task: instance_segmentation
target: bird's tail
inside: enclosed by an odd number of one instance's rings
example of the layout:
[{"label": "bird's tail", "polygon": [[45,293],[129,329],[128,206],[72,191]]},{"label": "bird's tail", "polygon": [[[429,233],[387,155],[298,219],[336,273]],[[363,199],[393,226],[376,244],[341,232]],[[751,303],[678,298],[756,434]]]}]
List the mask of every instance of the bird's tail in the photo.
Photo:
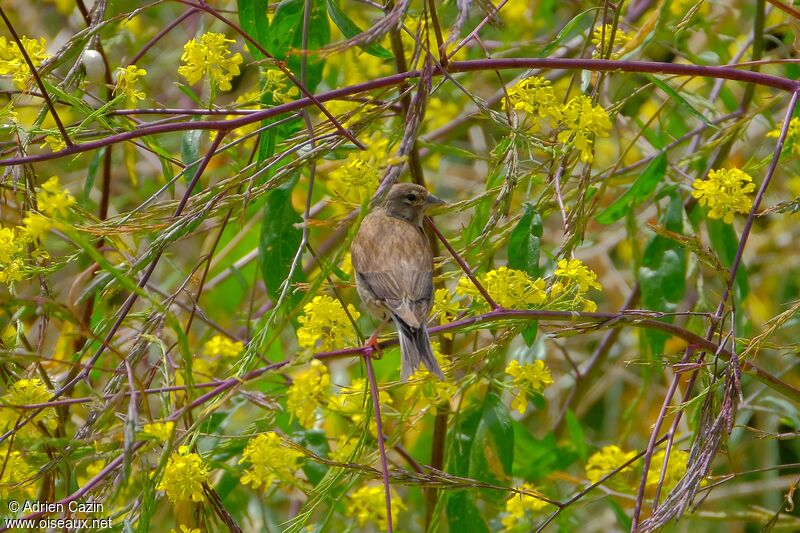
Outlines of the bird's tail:
[{"label": "bird's tail", "polygon": [[420,361],[426,366],[429,371],[444,382],[445,378],[439,365],[433,353],[427,329],[424,324],[419,328],[412,328],[397,318],[393,318],[397,327],[401,350],[401,376],[403,381],[406,381],[411,374],[419,367]]}]

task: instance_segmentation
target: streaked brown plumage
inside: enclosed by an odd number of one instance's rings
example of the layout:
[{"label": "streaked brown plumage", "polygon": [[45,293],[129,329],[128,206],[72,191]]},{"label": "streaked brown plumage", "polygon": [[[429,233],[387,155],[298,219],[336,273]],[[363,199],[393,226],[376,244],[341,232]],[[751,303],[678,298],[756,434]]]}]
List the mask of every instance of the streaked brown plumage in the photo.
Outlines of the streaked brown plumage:
[{"label": "streaked brown plumage", "polygon": [[357,287],[360,297],[371,314],[383,322],[393,320],[397,328],[401,349],[401,376],[405,381],[423,362],[430,372],[445,379],[432,351],[426,324],[434,299],[433,276],[433,258],[430,246],[422,227],[425,210],[430,206],[444,203],[421,186],[402,182],[392,187],[381,204],[364,218],[353,243],[351,252]]}]

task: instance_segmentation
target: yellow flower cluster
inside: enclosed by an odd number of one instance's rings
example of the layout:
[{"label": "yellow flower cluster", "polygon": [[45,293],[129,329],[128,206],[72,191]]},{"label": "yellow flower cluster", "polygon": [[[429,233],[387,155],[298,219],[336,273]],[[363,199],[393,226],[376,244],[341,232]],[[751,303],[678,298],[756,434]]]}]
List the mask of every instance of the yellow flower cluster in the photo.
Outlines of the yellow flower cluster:
[{"label": "yellow flower cluster", "polygon": [[344,163],[331,172],[328,187],[334,198],[349,204],[360,205],[372,196],[377,189],[380,181],[381,170],[387,165],[393,163],[388,156],[390,142],[378,132],[374,132],[369,138],[363,140],[367,149],[350,153]]},{"label": "yellow flower cluster", "polygon": [[[601,49],[603,57],[607,56],[609,49],[612,49],[611,40],[611,36],[613,28],[613,24],[607,24],[604,26],[597,26],[594,28],[591,42],[597,47],[593,53],[593,57],[600,57]],[[618,27],[614,33],[613,49],[621,49],[632,39],[633,35],[626,32]],[[611,52],[610,59],[619,59],[621,53],[617,52]]]},{"label": "yellow flower cluster", "polygon": [[[533,279],[526,272],[508,268],[504,266],[492,270],[478,276],[477,279],[496,303],[505,308],[526,308],[543,304],[547,300],[546,283],[542,278]],[[459,280],[455,293],[459,295],[468,296],[477,301],[484,301],[482,296],[470,279],[463,277]]]},{"label": "yellow flower cluster", "polygon": [[[27,64],[17,44],[14,40],[8,40],[4,37],[0,36],[0,76],[10,76],[18,89],[24,89],[26,85],[31,78],[31,73]],[[37,67],[50,56],[46,53],[46,42],[44,38],[37,40],[22,36],[20,38],[24,49],[35,67]]]},{"label": "yellow flower cluster", "polygon": [[[31,272],[26,270],[25,263],[28,245],[35,242],[51,228],[53,223],[50,219],[37,212],[29,212],[23,220],[23,224],[14,228],[0,228],[0,283],[11,284],[29,277]],[[36,194],[38,210],[52,217],[62,217],[66,215],[70,206],[75,203],[75,198],[67,191],[60,186],[58,178],[53,175]],[[45,257],[46,253],[42,250],[36,250],[33,257]]]},{"label": "yellow flower cluster", "polygon": [[532,76],[523,79],[507,89],[507,98],[502,99],[502,110],[510,108],[516,111],[523,111],[531,115],[536,115],[540,118],[550,118],[551,122],[561,120],[561,105],[549,80],[539,76]]},{"label": "yellow flower cluster", "polygon": [[[585,467],[587,479],[593,483],[595,483],[634,457],[636,452],[626,452],[616,445],[610,445],[604,447],[590,457]],[[632,471],[632,465],[628,465],[618,474],[622,475],[628,472]],[[616,483],[619,486],[625,483]],[[612,478],[612,482],[618,478]]]},{"label": "yellow flower cluster", "polygon": [[222,335],[216,335],[203,345],[203,353],[208,356],[215,357],[227,357],[231,358],[239,356],[243,352],[245,348],[243,343],[239,341],[234,341]]},{"label": "yellow flower cluster", "polygon": [[[371,522],[376,524],[379,530],[386,530],[388,527],[385,499],[385,495],[383,486],[362,486],[350,495],[346,511],[347,516],[355,517],[359,525],[363,527],[366,523]],[[405,505],[392,488],[391,493],[391,500],[392,504],[391,508],[393,524],[397,524],[399,513],[401,509],[405,509]]]},{"label": "yellow flower cluster", "polygon": [[162,479],[157,486],[157,490],[163,490],[173,503],[177,502],[188,501],[200,502],[204,501],[203,484],[208,481],[209,470],[200,455],[190,451],[188,446],[180,446],[178,450],[171,455],[166,466]]},{"label": "yellow flower cluster", "polygon": [[568,295],[572,308],[582,307],[583,311],[592,312],[598,310],[595,302],[584,297],[585,293],[590,289],[602,290],[602,285],[597,281],[597,275],[577,259],[562,259],[558,263],[554,274],[560,279],[553,283],[550,290],[551,297],[555,298],[563,294]]},{"label": "yellow flower cluster", "polygon": [[[800,157],[800,117],[793,117],[790,121],[785,142],[785,149],[791,152],[796,157]],[[783,125],[782,125],[767,133],[767,137],[774,138],[779,138]]]},{"label": "yellow flower cluster", "polygon": [[222,33],[206,32],[197,39],[192,39],[185,44],[181,60],[185,63],[178,68],[178,73],[184,77],[191,84],[196,84],[203,76],[208,76],[210,83],[223,91],[228,91],[232,89],[231,80],[241,72],[239,66],[243,61],[242,55],[238,52],[232,55],[227,45],[236,41],[226,39]]},{"label": "yellow flower cluster", "polygon": [[611,128],[611,124],[607,111],[600,105],[593,105],[592,100],[583,94],[570,100],[562,109],[562,124],[565,129],[557,135],[558,141],[564,143],[573,140],[576,148],[581,152],[581,161],[588,163],[593,162],[592,141],[592,136],[607,137]]},{"label": "yellow flower cluster", "polygon": [[303,453],[288,446],[278,434],[270,431],[256,436],[249,440],[243,452],[242,458],[239,463],[249,462],[252,466],[244,472],[240,480],[243,485],[250,485],[254,490],[262,486],[266,489],[270,487],[274,481],[281,479],[292,481],[295,477],[295,472],[299,466],[299,460],[303,457]]},{"label": "yellow flower cluster", "polygon": [[48,181],[43,184],[40,191],[36,194],[38,210],[47,215],[52,216],[65,216],[70,206],[75,203],[75,199],[70,192],[61,187],[58,177],[52,176]]},{"label": "yellow flower cluster", "polygon": [[[663,488],[668,491],[672,489],[685,474],[689,457],[688,452],[677,450],[673,448],[669,456],[669,461],[665,472],[664,479]],[[665,453],[663,448],[654,454],[650,466],[646,480],[646,487],[656,487],[659,481],[661,475]]]},{"label": "yellow flower cluster", "polygon": [[143,425],[142,432],[146,435],[152,437],[157,440],[166,443],[169,439],[173,432],[176,424],[172,421],[166,421],[164,422],[154,422]]},{"label": "yellow flower cluster", "polygon": [[289,79],[281,70],[275,69],[269,69],[264,72],[263,76],[264,88],[264,92],[271,95],[272,101],[276,104],[288,103],[296,99],[299,94],[299,88],[293,85]]},{"label": "yellow flower cluster", "polygon": [[57,152],[66,148],[66,143],[59,133],[58,135],[46,135],[44,142],[40,146],[41,149],[46,147],[52,152]]},{"label": "yellow flower cluster", "polygon": [[[530,527],[531,521],[527,514],[540,512],[548,506],[547,502],[534,496],[527,494],[516,493],[513,497],[506,501],[506,506],[505,510],[507,515],[503,517],[501,521],[505,531],[513,531],[525,526]],[[535,491],[534,485],[528,483],[524,483],[519,489],[529,491]]]},{"label": "yellow flower cluster", "polygon": [[[5,432],[11,429],[20,421],[34,412],[32,410],[14,407],[19,406],[47,403],[51,398],[53,394],[39,378],[32,379],[22,379],[14,383],[0,400],[0,432]],[[54,429],[57,424],[56,415],[53,408],[49,407],[44,409],[33,418],[32,422],[20,429],[18,435],[22,437],[35,437],[38,433],[37,424],[41,424],[50,429]]]},{"label": "yellow flower cluster", "polygon": [[748,213],[753,204],[752,199],[746,195],[755,190],[755,185],[752,181],[752,177],[738,168],[710,170],[707,180],[698,179],[693,182],[693,197],[697,199],[701,206],[707,205],[710,209],[708,216],[713,219],[720,219],[729,224],[733,222],[735,213]]},{"label": "yellow flower cluster", "polygon": [[287,392],[287,410],[294,416],[303,427],[310,428],[314,425],[314,417],[317,407],[327,405],[329,400],[330,375],[327,368],[317,359],[311,361],[310,366],[293,377],[293,381]]},{"label": "yellow flower cluster", "polygon": [[7,452],[7,446],[4,446],[2,454],[0,457],[0,490],[0,500],[4,501],[15,500],[19,501],[33,499],[36,495],[38,491],[36,484],[32,481],[36,473],[35,471],[19,451],[15,451]]},{"label": "yellow flower cluster", "polygon": [[[561,130],[556,139],[562,143],[574,142],[575,146],[581,153],[581,160],[587,163],[593,162],[592,136],[607,137],[611,128],[611,122],[607,112],[601,105],[594,105],[590,97],[582,95],[573,98],[562,106],[549,81],[541,77],[533,76],[521,80],[507,89],[508,97],[502,100],[503,109],[509,107],[516,111],[523,111],[532,116],[536,116],[540,119],[549,119],[552,125],[557,125]],[[534,122],[532,128],[538,127],[538,122]]]},{"label": "yellow flower cluster", "polygon": [[114,90],[114,95],[118,97],[123,96],[131,105],[135,105],[139,100],[143,100],[146,96],[144,92],[137,90],[136,85],[142,77],[146,75],[147,71],[134,65],[130,65],[124,68],[121,67],[116,70],[116,82]]},{"label": "yellow flower cluster", "polygon": [[[442,381],[432,374],[425,368],[420,367],[410,376],[406,386],[405,398],[414,402],[416,406],[432,407],[440,405],[445,405],[455,398],[458,391],[457,385],[453,382],[449,380]],[[438,343],[432,343],[433,352],[443,371],[447,375],[450,364],[439,351],[439,347]]]},{"label": "yellow flower cluster", "polygon": [[[309,350],[329,351],[343,348],[354,343],[356,339],[353,327],[340,302],[332,297],[325,295],[315,296],[312,301],[304,306],[302,316],[297,319],[300,325],[297,331],[298,343],[300,347]],[[353,320],[357,320],[360,314],[352,304],[348,304],[348,311]]]},{"label": "yellow flower cluster", "polygon": [[537,360],[532,363],[521,364],[516,360],[511,360],[504,371],[512,377],[512,386],[514,393],[514,397],[511,404],[512,409],[517,410],[521,415],[526,412],[528,404],[528,395],[535,393],[542,393],[546,387],[553,383],[553,380],[549,369],[542,360]]}]

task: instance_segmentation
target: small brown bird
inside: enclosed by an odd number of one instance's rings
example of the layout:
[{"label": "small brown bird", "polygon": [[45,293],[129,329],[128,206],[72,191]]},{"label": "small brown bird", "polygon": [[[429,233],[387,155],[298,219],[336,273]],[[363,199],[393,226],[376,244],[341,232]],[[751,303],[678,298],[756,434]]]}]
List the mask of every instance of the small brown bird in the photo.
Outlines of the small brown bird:
[{"label": "small brown bird", "polygon": [[434,299],[433,276],[433,255],[422,226],[426,209],[431,206],[445,203],[421,186],[409,183],[399,183],[392,187],[381,204],[364,218],[352,246],[351,253],[358,292],[369,312],[383,323],[393,320],[397,328],[401,350],[401,376],[404,381],[417,369],[421,360],[431,373],[444,380],[444,376],[432,352],[426,324]]}]

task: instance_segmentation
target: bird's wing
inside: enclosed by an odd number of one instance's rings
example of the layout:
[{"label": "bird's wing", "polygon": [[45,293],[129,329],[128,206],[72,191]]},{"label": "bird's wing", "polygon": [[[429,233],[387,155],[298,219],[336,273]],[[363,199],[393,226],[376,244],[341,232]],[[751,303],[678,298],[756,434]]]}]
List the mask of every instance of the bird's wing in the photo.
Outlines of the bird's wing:
[{"label": "bird's wing", "polygon": [[433,286],[432,273],[433,259],[429,244],[421,229],[403,220],[385,215],[379,210],[365,217],[352,247],[352,262],[360,282],[395,315],[411,327],[418,328],[427,320],[433,297]]}]

